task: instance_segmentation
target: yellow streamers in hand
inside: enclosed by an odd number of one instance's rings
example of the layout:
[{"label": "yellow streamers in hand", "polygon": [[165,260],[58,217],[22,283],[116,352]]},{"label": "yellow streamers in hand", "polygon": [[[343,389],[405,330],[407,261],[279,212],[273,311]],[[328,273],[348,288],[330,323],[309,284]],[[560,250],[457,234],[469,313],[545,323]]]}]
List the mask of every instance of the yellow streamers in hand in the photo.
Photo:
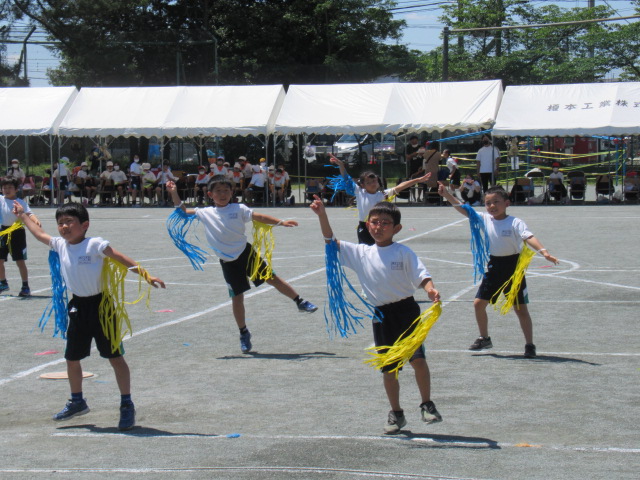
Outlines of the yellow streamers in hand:
[{"label": "yellow streamers in hand", "polygon": [[127,333],[132,335],[132,329],[125,305],[134,305],[146,297],[146,307],[150,308],[150,298],[151,286],[147,285],[147,292],[143,291],[142,279],[149,283],[150,277],[147,271],[138,265],[139,278],[138,291],[138,298],[131,302],[125,301],[124,284],[129,268],[111,258],[105,258],[101,274],[101,280],[103,295],[99,308],[100,322],[104,333],[111,343],[112,352],[116,352],[120,347],[122,340]]},{"label": "yellow streamers in hand", "polygon": [[[253,239],[251,247],[253,251],[250,257],[248,268],[248,276],[253,282],[257,279],[264,280],[268,280],[273,277],[272,262],[272,257],[275,246],[275,240],[273,234],[273,225],[269,225],[253,220]],[[263,266],[262,259],[266,265]]]},{"label": "yellow streamers in hand", "polygon": [[0,231],[0,237],[6,236],[6,244],[9,249],[9,253],[11,253],[11,239],[12,233],[20,229],[24,226],[23,222],[18,218],[13,224],[6,229]]},{"label": "yellow streamers in hand", "polygon": [[398,339],[391,347],[383,346],[376,346],[367,348],[367,353],[374,356],[364,362],[379,370],[387,366],[396,366],[389,373],[395,372],[397,378],[400,370],[410,359],[418,348],[423,344],[430,330],[439,318],[442,312],[442,306],[441,302],[437,302],[427,310],[421,313],[419,317],[414,320],[411,325]]},{"label": "yellow streamers in hand", "polygon": [[[536,252],[529,248],[526,242],[519,256],[514,273],[509,280],[506,281],[494,295],[491,300],[494,305],[494,309],[504,316],[513,308],[514,304],[518,306],[518,294],[526,272]],[[506,294],[504,293],[508,286],[509,290]]]}]

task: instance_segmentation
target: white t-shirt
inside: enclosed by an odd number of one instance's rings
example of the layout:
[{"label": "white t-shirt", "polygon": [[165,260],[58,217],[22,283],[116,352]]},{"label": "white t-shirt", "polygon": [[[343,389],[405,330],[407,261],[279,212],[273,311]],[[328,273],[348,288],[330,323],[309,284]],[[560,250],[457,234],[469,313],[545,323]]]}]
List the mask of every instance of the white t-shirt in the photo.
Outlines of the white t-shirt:
[{"label": "white t-shirt", "polygon": [[111,180],[116,184],[124,183],[127,182],[127,177],[125,173],[123,171],[119,170],[114,170],[111,174]]},{"label": "white t-shirt", "polygon": [[519,254],[523,247],[523,241],[529,238],[533,237],[533,233],[529,231],[527,226],[524,221],[516,217],[508,216],[504,219],[500,220],[496,220],[489,214],[485,212],[478,212],[485,224],[488,233],[490,254],[494,256],[506,256]]},{"label": "white t-shirt", "polygon": [[14,202],[18,202],[24,210],[25,214],[31,215],[32,213],[28,205],[24,200],[16,198],[15,200],[9,199],[2,195],[0,195],[0,207],[1,225],[7,226],[11,226],[18,218],[12,213],[14,205]]},{"label": "white t-shirt", "polygon": [[368,193],[364,188],[359,187],[357,183],[352,180],[355,190],[356,202],[358,210],[358,217],[360,222],[366,221],[370,210],[378,203],[383,201],[395,192],[394,188],[389,189],[382,191],[378,191],[373,194]]},{"label": "white t-shirt", "polygon": [[252,177],[251,178],[250,184],[251,184],[256,188],[263,188],[265,184],[265,181],[264,174],[261,172],[257,173],[254,173]]},{"label": "white t-shirt", "polygon": [[458,165],[458,164],[457,160],[453,157],[449,156],[446,161],[446,166],[449,168],[450,172],[454,170],[454,168],[457,169]]},{"label": "white t-shirt", "polygon": [[481,147],[477,153],[476,160],[480,162],[480,166],[479,173],[492,173],[496,170],[495,159],[500,158],[500,153],[498,148],[491,145]]},{"label": "white t-shirt", "polygon": [[61,237],[52,237],[49,246],[60,255],[61,273],[69,291],[77,296],[84,297],[96,295],[102,292],[101,275],[105,256],[103,252],[109,246],[109,242],[99,237],[90,237],[75,245],[70,244]]},{"label": "white t-shirt", "polygon": [[246,247],[247,242],[247,238],[245,234],[245,224],[252,220],[253,210],[243,204],[237,203],[231,203],[224,207],[218,207],[214,206],[195,209],[195,214],[205,227],[206,237],[208,242],[218,256],[225,261],[231,261],[237,259]]},{"label": "white t-shirt", "polygon": [[228,170],[226,166],[211,165],[211,173],[214,175],[223,175],[226,177],[228,173]]},{"label": "white t-shirt", "polygon": [[431,277],[425,266],[410,248],[402,244],[394,243],[386,247],[379,247],[375,245],[356,244],[340,240],[340,258],[343,265],[354,270],[369,301],[375,306],[390,304],[411,296],[424,280]]},{"label": "white t-shirt", "polygon": [[132,162],[130,165],[129,170],[131,175],[136,176],[141,176],[142,174],[142,170],[141,166],[139,162]]},{"label": "white t-shirt", "polygon": [[156,182],[157,178],[153,172],[149,171],[144,174],[142,178],[143,184],[144,187],[148,187],[152,186]]}]

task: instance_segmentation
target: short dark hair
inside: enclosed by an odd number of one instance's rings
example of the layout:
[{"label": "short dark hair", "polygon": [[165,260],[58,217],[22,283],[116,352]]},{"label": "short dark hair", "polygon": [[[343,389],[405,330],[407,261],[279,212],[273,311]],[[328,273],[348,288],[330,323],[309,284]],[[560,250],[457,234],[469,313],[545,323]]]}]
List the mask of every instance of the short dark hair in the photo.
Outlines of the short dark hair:
[{"label": "short dark hair", "polygon": [[76,217],[82,223],[89,220],[89,215],[87,209],[81,204],[76,202],[72,202],[63,205],[57,208],[55,215],[56,220],[63,216],[67,216]]},{"label": "short dark hair", "polygon": [[382,182],[379,176],[372,171],[368,170],[361,173],[358,180],[358,183],[362,188],[367,178],[377,178],[380,189],[383,185]]},{"label": "short dark hair", "polygon": [[234,186],[232,182],[224,175],[214,175],[209,181],[207,185],[208,191],[212,191],[217,184],[223,184],[228,186],[233,190]]},{"label": "short dark hair", "polygon": [[8,178],[3,178],[0,182],[0,188],[6,185],[13,185],[15,189],[18,189],[19,183],[17,179],[6,177]]},{"label": "short dark hair", "polygon": [[486,192],[486,195],[491,194],[496,194],[500,196],[504,200],[508,200],[509,196],[502,186],[494,186],[489,188],[488,188]]},{"label": "short dark hair", "polygon": [[369,211],[368,218],[369,218],[373,215],[378,215],[383,214],[388,215],[392,218],[394,226],[400,224],[401,220],[401,212],[399,208],[394,204],[387,201],[383,201],[378,203]]}]

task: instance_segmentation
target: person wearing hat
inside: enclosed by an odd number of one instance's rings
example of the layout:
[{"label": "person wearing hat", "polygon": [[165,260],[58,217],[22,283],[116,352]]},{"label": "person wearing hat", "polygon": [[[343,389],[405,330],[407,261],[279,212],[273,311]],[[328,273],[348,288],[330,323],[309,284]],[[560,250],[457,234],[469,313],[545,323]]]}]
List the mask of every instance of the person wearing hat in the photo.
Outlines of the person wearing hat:
[{"label": "person wearing hat", "polygon": [[132,196],[131,203],[132,207],[137,205],[137,197],[138,193],[141,189],[142,166],[141,168],[139,155],[135,154],[133,160],[129,167],[130,187]]},{"label": "person wearing hat", "polygon": [[99,178],[100,182],[100,186],[99,190],[100,194],[100,204],[105,205],[110,202],[111,202],[114,189],[114,182],[112,178],[112,174],[114,171],[114,165],[112,161],[108,161],[106,164],[106,170],[101,173]]},{"label": "person wearing hat", "polygon": [[198,206],[204,205],[204,199],[207,194],[207,185],[212,176],[206,171],[206,166],[200,165],[198,169],[198,174],[196,178],[195,183],[194,190],[197,201]]},{"label": "person wearing hat", "polygon": [[238,158],[241,166],[241,170],[243,174],[244,180],[245,185],[248,185],[252,177],[253,173],[253,167],[250,161],[249,161],[243,156],[242,156]]},{"label": "person wearing hat", "polygon": [[158,176],[158,181],[156,185],[156,204],[161,206],[165,204],[168,200],[165,189],[168,181],[178,182],[178,178],[174,176],[171,170],[170,165],[168,161],[164,161],[162,165],[162,169]]},{"label": "person wearing hat", "polygon": [[55,181],[54,185],[57,189],[57,198],[58,204],[62,204],[67,190],[68,184],[68,167],[70,161],[68,157],[62,157],[59,162],[54,164],[55,170],[54,168],[53,176]]},{"label": "person wearing hat", "polygon": [[142,168],[143,174],[141,180],[142,186],[142,190],[141,205],[144,205],[144,199],[146,196],[149,200],[149,203],[152,204],[156,185],[158,180],[155,174],[151,170],[151,165],[148,163],[143,163]]},{"label": "person wearing hat", "polygon": [[552,162],[552,172],[549,176],[549,182],[548,186],[549,194],[555,198],[560,198],[560,202],[563,204],[567,203],[567,190],[564,184],[564,177],[563,173],[559,170],[561,166],[559,162]]},{"label": "person wearing hat", "polygon": [[23,183],[26,176],[25,171],[20,168],[19,163],[19,159],[12,159],[10,167],[7,169],[6,178],[14,179],[18,181],[20,185]]},{"label": "person wearing hat", "polygon": [[225,176],[226,177],[228,173],[228,169],[224,164],[224,157],[221,156],[217,158],[216,164],[212,164],[210,168],[212,176],[221,175]]},{"label": "person wearing hat", "polygon": [[123,206],[123,200],[126,194],[128,187],[128,179],[126,174],[120,168],[120,164],[119,166],[116,162],[113,166],[114,171],[112,172],[111,177],[117,196],[118,206]]},{"label": "person wearing hat", "polygon": [[247,187],[244,191],[243,201],[254,203],[255,200],[260,193],[260,192],[264,192],[265,184],[265,176],[262,171],[260,165],[253,165],[253,174],[249,183]]}]

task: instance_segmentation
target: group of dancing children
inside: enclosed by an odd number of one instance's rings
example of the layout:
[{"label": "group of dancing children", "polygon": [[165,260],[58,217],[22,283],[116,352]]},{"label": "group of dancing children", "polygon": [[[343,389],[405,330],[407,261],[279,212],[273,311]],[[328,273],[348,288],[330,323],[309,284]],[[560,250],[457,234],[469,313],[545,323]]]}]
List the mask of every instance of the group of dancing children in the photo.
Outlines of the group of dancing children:
[{"label": "group of dancing children", "polygon": [[[97,237],[86,237],[90,219],[86,207],[72,202],[59,207],[55,214],[59,237],[49,236],[23,203],[11,197],[10,187],[2,200],[12,201],[12,213],[39,240],[59,254],[61,275],[72,296],[64,313],[68,318],[65,356],[72,398],[53,420],[64,420],[90,412],[82,391],[82,372],[80,361],[90,355],[91,342],[94,338],[100,355],[109,360],[114,370],[121,397],[119,429],[129,431],[135,424],[135,409],[131,398],[129,369],[123,357],[124,353],[118,332],[103,328],[106,316],[118,316],[118,308],[103,308],[111,302],[110,293],[104,283],[104,262],[111,259],[138,274],[154,287],[166,287],[161,279],[151,276],[132,259],[112,248],[107,240]],[[359,219],[357,230],[358,244],[335,239],[323,201],[317,196],[310,206],[317,216],[325,243],[337,246],[340,263],[356,272],[367,302],[378,312],[372,316],[375,346],[378,352],[385,352],[400,339],[409,335],[421,310],[413,295],[416,289],[424,290],[430,300],[439,305],[441,297],[428,270],[415,253],[405,245],[394,242],[394,236],[402,230],[400,210],[387,200],[404,189],[429,180],[430,174],[404,182],[393,188],[382,191],[379,177],[374,172],[364,172],[357,183],[347,177],[344,164],[336,158],[331,158],[356,195]],[[209,180],[207,193],[214,205],[201,208],[186,208],[179,196],[174,182],[168,181],[166,187],[184,227],[174,242],[184,252],[204,263],[203,251],[183,241],[190,221],[197,219],[204,225],[208,245],[218,256],[232,302],[233,315],[239,331],[241,352],[248,353],[252,350],[251,334],[246,324],[243,294],[251,288],[250,280],[257,286],[265,282],[293,301],[300,312],[313,313],[318,307],[300,296],[289,283],[272,272],[269,256],[248,242],[245,227],[250,221],[269,229],[275,226],[294,227],[298,225],[295,220],[284,220],[257,212],[243,204],[232,203],[233,185],[224,175],[217,175]],[[474,310],[480,334],[469,350],[480,350],[493,347],[488,330],[487,306],[495,301],[495,295],[513,275],[524,242],[555,265],[558,260],[547,251],[522,220],[507,215],[508,195],[501,187],[493,187],[486,192],[484,200],[486,212],[479,215],[489,238],[490,259],[474,302]],[[442,418],[431,398],[430,373],[422,343],[405,359],[413,368],[421,400],[420,409],[422,420],[427,423],[440,422]],[[382,366],[384,388],[391,408],[384,429],[385,434],[398,434],[407,423],[400,402],[398,373],[403,363],[395,362]],[[514,308],[525,337],[525,356],[531,358],[536,355],[525,280],[519,286]],[[440,183],[438,193],[464,215],[470,216],[469,210]],[[7,249],[7,237],[4,226],[0,236],[0,253]]]}]

